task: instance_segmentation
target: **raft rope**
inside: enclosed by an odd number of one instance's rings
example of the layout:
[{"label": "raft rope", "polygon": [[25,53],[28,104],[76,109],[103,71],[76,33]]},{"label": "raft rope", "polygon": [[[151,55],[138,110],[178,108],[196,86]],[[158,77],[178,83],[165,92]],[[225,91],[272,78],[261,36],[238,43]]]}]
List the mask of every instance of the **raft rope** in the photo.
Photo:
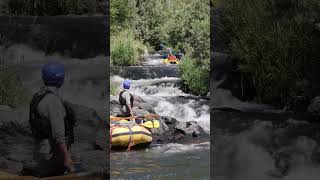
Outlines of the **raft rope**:
[{"label": "raft rope", "polygon": [[133,133],[132,130],[130,126],[127,126],[127,127],[129,130],[129,141],[127,151],[130,151],[132,146],[134,145],[132,135],[133,137]]},{"label": "raft rope", "polygon": [[110,133],[109,137],[110,135],[110,140],[109,145],[110,143],[110,149],[112,146],[112,138],[113,130],[119,126],[113,125],[111,125],[110,129]]}]

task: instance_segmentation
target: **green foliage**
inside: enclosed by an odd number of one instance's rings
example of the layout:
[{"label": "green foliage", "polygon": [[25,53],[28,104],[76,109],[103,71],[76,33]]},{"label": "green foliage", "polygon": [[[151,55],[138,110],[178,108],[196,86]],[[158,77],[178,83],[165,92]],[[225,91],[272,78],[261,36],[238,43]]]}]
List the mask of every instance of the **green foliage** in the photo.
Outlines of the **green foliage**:
[{"label": "green foliage", "polygon": [[[314,32],[314,23],[320,21],[320,2],[316,0],[299,1],[293,0],[278,1],[274,0],[267,1],[263,0],[226,0],[224,4],[224,10],[219,21],[218,30],[228,38],[229,46],[228,51],[237,61],[238,71],[249,78],[249,82],[255,87],[257,96],[261,102],[285,104],[290,97],[300,95],[309,96],[319,91],[319,77],[319,71],[314,70],[320,68],[320,52],[314,47],[319,47],[320,43],[320,35]],[[312,85],[314,90],[309,89],[308,85],[300,86],[301,82],[309,82],[306,84]]]},{"label": "green foliage", "polygon": [[51,1],[45,0],[4,0],[0,5],[1,10],[3,14],[8,14],[12,15],[25,16],[31,15],[32,16],[36,15],[40,16],[49,15],[49,16],[60,15],[74,14],[78,15],[83,14],[88,14],[103,13],[103,8],[102,8],[104,1],[102,0],[95,1],[89,0],[49,0]]},{"label": "green foliage", "polygon": [[15,106],[19,104],[24,96],[22,85],[19,79],[18,78],[17,74],[14,69],[1,65],[0,70],[0,104],[8,105],[11,106]]},{"label": "green foliage", "polygon": [[114,65],[121,66],[136,65],[139,63],[139,59],[140,55],[144,53],[144,50],[147,48],[141,42],[135,39],[131,31],[123,31],[116,35],[111,37],[111,64]]},{"label": "green foliage", "polygon": [[209,88],[210,75],[208,67],[210,62],[209,58],[203,60],[204,64],[201,64],[197,63],[197,60],[190,57],[186,56],[183,60],[179,68],[181,74],[181,78],[184,83],[193,94],[202,95],[206,95],[207,92],[209,92]]},{"label": "green foliage", "polygon": [[[143,0],[110,0],[110,12],[111,32],[112,36],[118,36],[118,31],[125,31],[129,29],[133,32],[134,39],[139,40],[146,44],[150,53],[150,47],[158,49],[160,44],[164,43],[168,46],[178,50],[185,49],[192,60],[187,60],[186,64],[182,65],[181,72],[182,79],[192,92],[199,94],[204,94],[209,91],[208,87],[209,81],[209,71],[200,71],[203,69],[209,69],[209,64],[206,60],[210,58],[210,28],[209,1],[205,0],[161,0],[157,1]],[[127,56],[136,57],[129,47],[122,45],[117,51],[111,51],[113,64],[119,64],[123,65],[136,64],[136,62]],[[190,67],[197,68],[201,73],[189,73]],[[131,54],[121,57],[120,53]],[[115,56],[118,56],[118,62],[115,63]],[[115,42],[111,40],[111,46],[119,46],[112,44]],[[195,79],[201,79],[201,82],[196,82]],[[113,52],[117,53],[113,56]]]},{"label": "green foliage", "polygon": [[135,2],[130,0],[110,0],[110,24],[111,34],[118,33],[116,32],[121,31],[125,29],[131,28],[134,24],[137,12],[135,6]]},{"label": "green foliage", "polygon": [[118,84],[111,80],[111,77],[110,79],[110,95],[114,95],[113,96],[117,95],[118,91],[118,87],[117,89],[118,85]]}]

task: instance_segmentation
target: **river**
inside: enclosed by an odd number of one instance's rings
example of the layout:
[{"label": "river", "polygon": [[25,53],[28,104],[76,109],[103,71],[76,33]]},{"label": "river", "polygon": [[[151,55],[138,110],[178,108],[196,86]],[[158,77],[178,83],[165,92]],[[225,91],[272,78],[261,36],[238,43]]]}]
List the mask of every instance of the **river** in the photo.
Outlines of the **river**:
[{"label": "river", "polygon": [[319,179],[320,173],[320,163],[319,159],[320,155],[319,136],[320,122],[311,120],[308,115],[290,112],[284,112],[269,105],[258,104],[254,102],[244,102],[233,96],[231,92],[227,89],[219,88],[219,84],[226,80],[229,75],[227,69],[228,65],[226,60],[220,60],[218,55],[215,62],[215,70],[212,82],[214,95],[212,99],[211,115],[213,120],[211,132],[214,133],[213,139],[214,147],[212,154],[213,169],[211,178],[217,180],[300,180],[304,179],[313,180]]},{"label": "river", "polygon": [[[209,138],[207,142],[195,144],[180,144],[176,143],[162,144],[153,144],[148,148],[144,150],[124,152],[113,152],[110,156],[110,167],[111,179],[191,179],[210,179],[210,145]],[[166,116],[170,116],[182,122],[191,121],[196,121],[206,132],[210,133],[210,123],[209,100],[204,98],[185,93],[179,89],[180,77],[161,77],[159,78],[152,78],[132,80],[131,92],[139,96],[147,102],[152,104],[155,110],[159,115]],[[143,64],[145,66],[163,66],[159,53],[150,56]],[[124,78],[118,76],[113,76],[112,79],[120,85]]]}]

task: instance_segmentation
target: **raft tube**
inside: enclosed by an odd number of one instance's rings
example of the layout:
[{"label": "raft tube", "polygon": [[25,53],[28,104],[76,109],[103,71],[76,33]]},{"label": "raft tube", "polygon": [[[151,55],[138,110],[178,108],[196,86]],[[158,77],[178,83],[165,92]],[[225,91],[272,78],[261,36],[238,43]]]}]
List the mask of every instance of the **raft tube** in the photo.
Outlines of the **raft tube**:
[{"label": "raft tube", "polygon": [[131,141],[132,145],[130,149],[140,149],[148,147],[151,143],[152,141],[152,136],[151,132],[144,127],[139,125],[135,125],[121,126],[113,124],[111,124],[110,128],[111,146],[111,150],[126,150],[128,147]]},{"label": "raft tube", "polygon": [[40,178],[32,176],[20,176],[13,174],[7,173],[3,171],[0,171],[0,180],[85,180],[97,178],[101,178],[103,177],[99,174],[91,173],[83,173],[66,175],[50,177]]}]

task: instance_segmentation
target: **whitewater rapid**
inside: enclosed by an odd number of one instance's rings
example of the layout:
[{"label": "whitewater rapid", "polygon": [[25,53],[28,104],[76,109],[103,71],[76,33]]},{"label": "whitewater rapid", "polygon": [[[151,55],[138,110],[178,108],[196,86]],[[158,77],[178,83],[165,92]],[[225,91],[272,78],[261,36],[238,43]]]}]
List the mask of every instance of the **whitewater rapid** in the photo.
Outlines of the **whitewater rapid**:
[{"label": "whitewater rapid", "polygon": [[[154,79],[150,79],[132,80],[130,92],[140,97],[152,105],[157,113],[162,116],[169,116],[174,118],[181,122],[196,121],[206,132],[210,132],[210,116],[209,101],[193,95],[184,93],[179,87],[180,78],[170,77],[164,77],[166,78]],[[117,83],[119,90],[122,88],[121,83],[124,79],[118,76],[113,76],[111,81]]]}]

